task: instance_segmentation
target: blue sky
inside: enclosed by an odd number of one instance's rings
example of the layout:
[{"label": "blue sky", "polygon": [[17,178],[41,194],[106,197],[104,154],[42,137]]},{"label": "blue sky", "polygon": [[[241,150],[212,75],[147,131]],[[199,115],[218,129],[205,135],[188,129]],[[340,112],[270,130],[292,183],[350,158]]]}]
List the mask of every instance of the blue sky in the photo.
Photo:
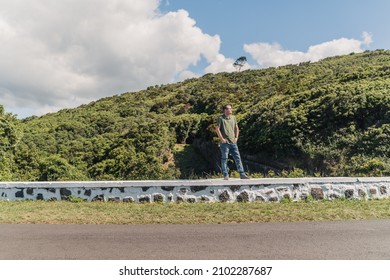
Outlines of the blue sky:
[{"label": "blue sky", "polygon": [[58,0],[54,1],[38,0],[0,0],[0,103],[6,111],[16,114],[21,118],[33,115],[39,115],[85,104],[108,96],[144,89],[152,85],[174,83],[192,77],[199,77],[207,73],[229,72],[236,71],[232,64],[239,56],[247,56],[248,62],[243,69],[257,69],[309,61],[317,61],[326,57],[378,49],[390,49],[390,16],[390,0],[330,0],[324,1],[290,0],[111,0]]},{"label": "blue sky", "polygon": [[319,44],[341,38],[350,38],[361,40],[363,31],[369,33],[372,37],[372,42],[364,48],[372,50],[390,48],[389,14],[390,8],[390,1],[384,0],[367,1],[363,0],[334,0],[324,1],[302,0],[208,0],[167,0],[161,2],[160,9],[164,12],[182,9],[189,11],[189,16],[196,20],[196,24],[202,31],[211,35],[218,34],[221,38],[221,51],[225,56],[235,58],[244,55],[251,61],[251,57],[243,49],[243,45],[256,42],[279,43],[285,50],[306,52],[310,46]]},{"label": "blue sky", "polygon": [[279,42],[285,49],[305,51],[312,45],[344,37],[359,39],[364,31],[373,34],[373,42],[370,48],[390,48],[389,16],[390,1],[384,0],[374,0],[370,1],[360,0],[326,0],[319,1],[305,0],[193,0],[166,0],[161,3],[160,9],[165,12],[183,9],[189,11],[189,16],[196,20],[196,24],[202,31],[211,35],[218,34],[222,40],[221,51],[228,56],[238,56],[242,51],[243,43],[266,42]]}]

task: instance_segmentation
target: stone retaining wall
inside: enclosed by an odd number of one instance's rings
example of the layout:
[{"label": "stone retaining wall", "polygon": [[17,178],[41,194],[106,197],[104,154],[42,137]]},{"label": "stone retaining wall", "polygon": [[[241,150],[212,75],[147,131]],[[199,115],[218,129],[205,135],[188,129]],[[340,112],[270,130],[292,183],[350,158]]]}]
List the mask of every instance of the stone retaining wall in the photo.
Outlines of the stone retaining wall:
[{"label": "stone retaining wall", "polygon": [[342,198],[351,199],[382,199],[390,196],[390,177],[362,178],[333,177],[331,178],[299,178],[277,179],[254,179],[248,180],[232,179],[225,181],[220,179],[204,180],[145,181],[110,181],[46,182],[0,182],[0,200],[68,200],[72,198],[79,198],[89,201],[146,202],[273,202],[277,202],[287,198],[295,201],[309,199],[317,200]]}]

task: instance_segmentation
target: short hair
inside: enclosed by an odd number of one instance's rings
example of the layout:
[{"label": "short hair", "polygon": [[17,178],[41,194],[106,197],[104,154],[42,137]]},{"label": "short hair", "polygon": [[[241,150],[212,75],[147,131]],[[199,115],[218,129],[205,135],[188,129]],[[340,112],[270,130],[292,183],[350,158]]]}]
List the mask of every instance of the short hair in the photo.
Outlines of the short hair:
[{"label": "short hair", "polygon": [[224,112],[225,108],[226,110],[228,106],[232,107],[232,105],[230,104],[225,104],[222,108]]}]

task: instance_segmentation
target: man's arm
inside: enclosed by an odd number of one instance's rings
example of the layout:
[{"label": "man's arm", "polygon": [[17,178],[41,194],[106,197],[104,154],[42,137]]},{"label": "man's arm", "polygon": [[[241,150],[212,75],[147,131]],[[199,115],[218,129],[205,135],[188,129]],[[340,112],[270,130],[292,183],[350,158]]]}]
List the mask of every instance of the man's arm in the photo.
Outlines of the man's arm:
[{"label": "man's arm", "polygon": [[238,141],[239,135],[239,128],[237,124],[236,123],[234,131],[235,133],[235,143],[239,142]]},{"label": "man's arm", "polygon": [[218,136],[222,143],[226,143],[227,141],[223,136],[219,128],[219,126],[217,126],[216,125],[215,130]]}]

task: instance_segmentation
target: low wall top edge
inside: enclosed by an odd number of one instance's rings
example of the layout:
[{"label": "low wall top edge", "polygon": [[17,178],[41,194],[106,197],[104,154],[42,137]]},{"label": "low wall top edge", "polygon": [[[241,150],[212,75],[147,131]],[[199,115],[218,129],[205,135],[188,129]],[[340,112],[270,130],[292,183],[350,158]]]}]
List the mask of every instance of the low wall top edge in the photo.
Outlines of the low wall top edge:
[{"label": "low wall top edge", "polygon": [[79,187],[94,188],[127,187],[171,187],[220,186],[247,186],[264,185],[309,184],[311,183],[316,184],[327,183],[331,184],[346,183],[380,183],[378,182],[390,183],[390,177],[308,177],[304,178],[267,178],[244,180],[233,178],[229,180],[217,179],[189,180],[156,180],[134,181],[70,181],[48,182],[0,182],[0,188],[21,188],[25,187],[38,188],[60,188]]}]

